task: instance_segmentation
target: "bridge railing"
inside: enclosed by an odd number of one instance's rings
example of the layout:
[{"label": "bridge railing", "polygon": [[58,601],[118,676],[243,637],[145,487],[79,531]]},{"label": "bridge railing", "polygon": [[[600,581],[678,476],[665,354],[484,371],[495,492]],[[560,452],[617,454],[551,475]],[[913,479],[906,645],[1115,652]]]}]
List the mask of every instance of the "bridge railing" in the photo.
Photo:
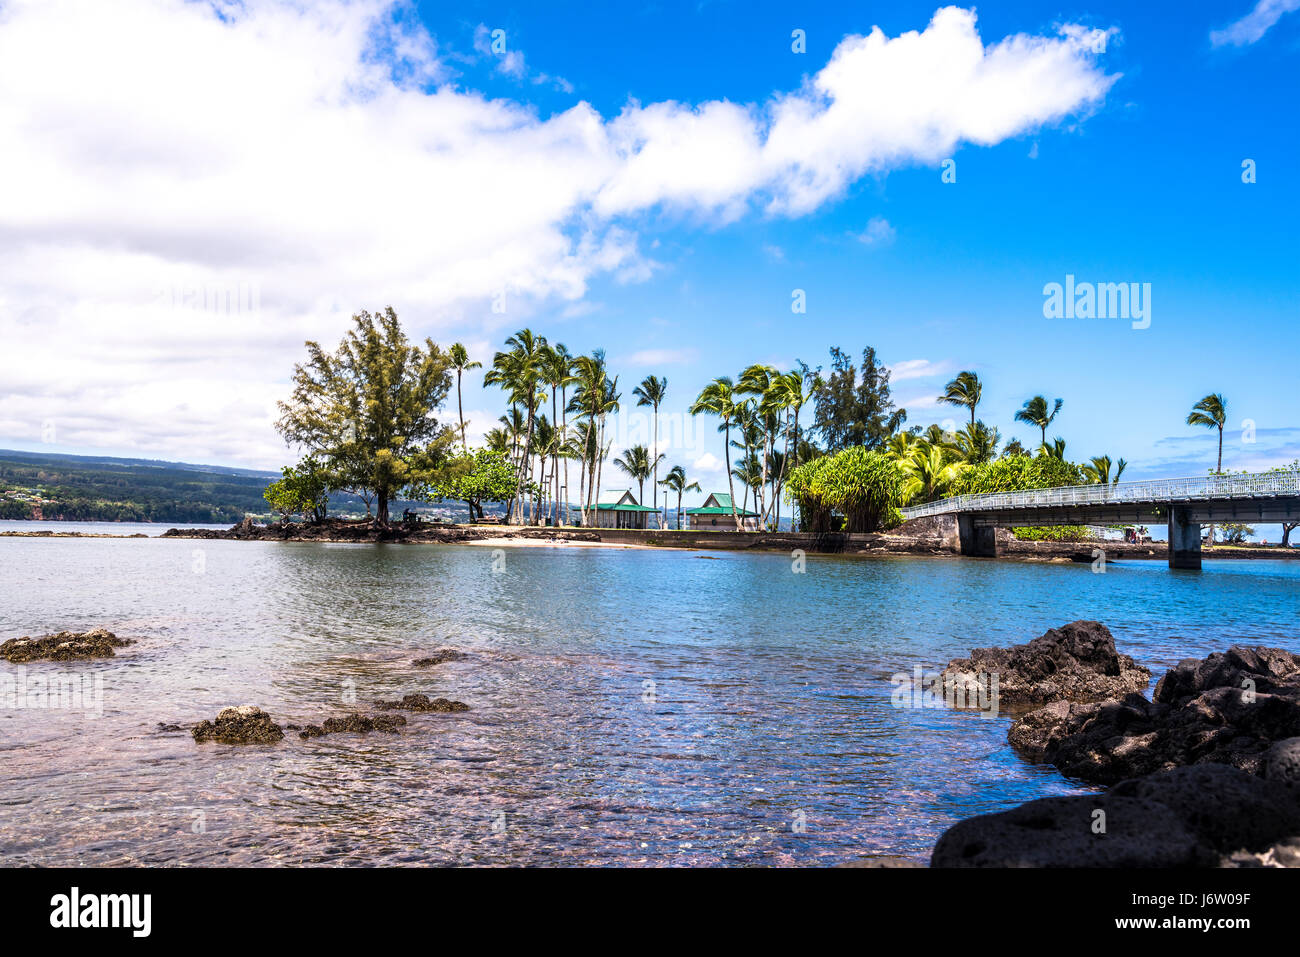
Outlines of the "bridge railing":
[{"label": "bridge railing", "polygon": [[1242,475],[1217,475],[1112,484],[1094,484],[1012,492],[982,493],[956,496],[900,510],[907,519],[949,513],[1063,506],[1115,505],[1230,499],[1246,499],[1300,496],[1300,471],[1276,471]]}]

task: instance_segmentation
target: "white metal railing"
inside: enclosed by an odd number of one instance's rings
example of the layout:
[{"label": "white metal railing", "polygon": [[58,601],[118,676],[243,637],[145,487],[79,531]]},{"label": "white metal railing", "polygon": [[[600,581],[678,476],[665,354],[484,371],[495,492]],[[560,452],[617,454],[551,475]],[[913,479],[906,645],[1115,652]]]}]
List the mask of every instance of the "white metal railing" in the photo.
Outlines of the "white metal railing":
[{"label": "white metal railing", "polygon": [[1168,479],[1145,482],[1072,486],[1014,492],[984,493],[956,496],[917,506],[900,509],[906,519],[948,513],[1065,506],[1114,505],[1233,499],[1246,499],[1300,496],[1300,471],[1274,471],[1263,473]]}]

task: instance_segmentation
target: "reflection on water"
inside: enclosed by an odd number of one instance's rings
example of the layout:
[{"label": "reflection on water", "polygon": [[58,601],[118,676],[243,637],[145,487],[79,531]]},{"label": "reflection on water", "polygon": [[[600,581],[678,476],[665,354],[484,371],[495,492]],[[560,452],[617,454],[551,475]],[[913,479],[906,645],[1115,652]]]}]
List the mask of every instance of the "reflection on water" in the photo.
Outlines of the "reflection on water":
[{"label": "reflection on water", "polygon": [[[977,646],[1024,641],[1063,621],[1089,616],[1108,623],[1123,650],[1155,669],[1244,640],[1300,649],[1295,636],[1300,564],[1281,562],[1208,563],[1204,573],[1172,573],[1161,563],[1113,563],[1099,576],[1088,567],[929,559],[811,558],[800,575],[786,556],[585,549],[510,549],[498,574],[489,548],[176,541],[2,539],[0,548],[0,638],[101,625],[140,641],[113,660],[27,666],[26,676],[74,673],[103,679],[103,717],[64,710],[0,709],[0,852],[5,863],[196,864],[361,863],[826,864],[883,854],[924,860],[937,835],[957,818],[1079,789],[1051,769],[1026,765],[1004,743],[1008,719],[891,707],[890,674],[941,665]],[[197,721],[230,704],[257,703],[281,723],[305,723],[414,691],[468,702],[466,714],[414,714],[402,735],[335,735],[303,743],[293,734],[275,746],[200,745],[156,725]],[[444,645],[467,651],[469,658],[424,670],[410,662]]]}]

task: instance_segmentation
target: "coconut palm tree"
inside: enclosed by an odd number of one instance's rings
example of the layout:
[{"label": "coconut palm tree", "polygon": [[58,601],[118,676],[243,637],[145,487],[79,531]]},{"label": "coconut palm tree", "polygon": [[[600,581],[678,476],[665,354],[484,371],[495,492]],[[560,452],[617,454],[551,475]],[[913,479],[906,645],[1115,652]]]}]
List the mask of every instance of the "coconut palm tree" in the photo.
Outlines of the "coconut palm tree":
[{"label": "coconut palm tree", "polygon": [[1057,459],[1061,461],[1065,461],[1065,450],[1066,444],[1064,439],[1058,437],[1050,444],[1044,443],[1039,447],[1038,454],[1051,458]]},{"label": "coconut palm tree", "polygon": [[649,450],[643,445],[636,445],[629,449],[623,450],[620,457],[614,458],[614,465],[620,468],[638,483],[638,502],[643,504],[643,497],[644,481],[652,476],[653,466]]},{"label": "coconut palm tree", "polygon": [[1026,401],[1020,410],[1016,412],[1014,417],[1016,421],[1021,421],[1039,427],[1041,431],[1041,444],[1046,445],[1046,428],[1051,425],[1063,406],[1063,400],[1059,398],[1055,399],[1052,412],[1048,414],[1046,397],[1039,395]]},{"label": "coconut palm tree", "polygon": [[969,409],[972,427],[976,421],[975,417],[976,407],[982,399],[982,385],[977,374],[972,371],[962,371],[946,385],[944,394],[938,397],[938,402]]},{"label": "coconut palm tree", "polygon": [[449,351],[452,367],[456,370],[458,411],[463,450],[468,451],[465,436],[465,422],[463,414],[463,407],[461,385],[462,373],[483,367],[480,361],[470,361],[466,348],[462,343],[456,342],[451,346]]},{"label": "coconut palm tree", "polygon": [[657,510],[657,490],[658,486],[657,469],[657,464],[660,458],[657,447],[658,437],[658,429],[657,420],[659,408],[666,395],[667,382],[666,378],[657,378],[652,375],[646,377],[641,383],[632,390],[632,395],[638,399],[637,406],[652,406],[653,412],[653,451],[655,466],[654,482],[652,486],[652,493],[654,497],[654,506]]},{"label": "coconut palm tree", "polygon": [[969,425],[956,435],[956,446],[965,462],[972,465],[984,464],[996,457],[1000,434],[996,428],[987,426],[982,420]]},{"label": "coconut palm tree", "polygon": [[[1082,471],[1090,484],[1118,484],[1127,463],[1122,457],[1117,463],[1113,463],[1108,454],[1091,458],[1090,464],[1082,466]],[[1115,470],[1112,476],[1112,466]]]},{"label": "coconut palm tree", "polygon": [[693,416],[703,413],[721,417],[724,434],[724,446],[725,466],[731,498],[731,508],[737,531],[743,530],[739,516],[736,510],[734,498],[734,483],[731,470],[730,453],[730,427],[736,412],[736,406],[733,380],[729,377],[723,376],[717,378],[703,389],[688,411]]},{"label": "coconut palm tree", "polygon": [[905,480],[903,488],[904,500],[926,502],[935,500],[943,496],[966,467],[965,463],[950,461],[948,450],[921,440],[913,450],[909,458],[904,461],[902,467]]},{"label": "coconut palm tree", "polygon": [[[540,380],[551,389],[552,414],[551,423],[559,423],[555,441],[556,450],[567,442],[567,428],[564,391],[573,380],[571,371],[572,357],[565,346],[561,343],[545,348],[540,361]],[[559,464],[562,456],[556,455],[552,457],[552,474],[551,483],[554,494],[554,509],[553,524],[560,524],[560,481]],[[567,457],[565,457],[565,489],[567,493]]]},{"label": "coconut palm tree", "polygon": [[497,384],[510,394],[512,404],[523,405],[527,413],[523,450],[516,481],[522,514],[522,501],[532,450],[533,430],[538,407],[544,396],[539,392],[542,358],[547,346],[546,339],[525,328],[508,338],[505,344],[510,350],[495,353],[492,369],[484,376],[485,385]]},{"label": "coconut palm tree", "polygon": [[[1227,415],[1226,402],[1222,394],[1208,394],[1195,404],[1186,421],[1188,425],[1195,425],[1218,429],[1218,455],[1215,474],[1222,474],[1222,461],[1223,433]],[[1212,545],[1214,541],[1214,525],[1210,523],[1208,540]]]},{"label": "coconut palm tree", "polygon": [[698,481],[687,482],[687,477],[683,467],[675,464],[668,472],[664,480],[661,480],[659,484],[664,485],[667,490],[675,492],[677,496],[676,517],[676,528],[681,530],[681,500],[684,492],[695,491],[702,491]]}]

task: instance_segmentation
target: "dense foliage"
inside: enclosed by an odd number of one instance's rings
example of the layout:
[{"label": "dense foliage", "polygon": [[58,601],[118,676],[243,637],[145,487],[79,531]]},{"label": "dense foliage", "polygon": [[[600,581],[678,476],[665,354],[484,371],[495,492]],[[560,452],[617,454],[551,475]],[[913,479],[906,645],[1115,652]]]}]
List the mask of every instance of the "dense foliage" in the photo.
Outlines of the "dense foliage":
[{"label": "dense foliage", "polygon": [[445,465],[440,476],[424,490],[424,497],[466,502],[471,520],[484,517],[482,502],[508,502],[517,492],[516,475],[505,453],[486,449],[480,449],[473,453],[456,456]]},{"label": "dense foliage", "polygon": [[803,530],[817,532],[840,530],[851,532],[871,532],[889,524],[902,496],[903,477],[896,463],[885,455],[858,446],[832,454],[818,457],[796,468],[789,476],[787,487],[790,498],[800,506]]},{"label": "dense foliage", "polygon": [[327,513],[329,489],[329,477],[315,458],[308,456],[296,467],[283,467],[281,479],[270,484],[264,492],[264,497],[268,504],[286,520],[298,514],[314,522],[323,522]]},{"label": "dense foliage", "polygon": [[307,342],[308,362],[295,366],[293,395],[279,406],[282,415],[276,426],[286,439],[319,456],[332,478],[331,487],[355,492],[376,505],[376,521],[387,523],[389,503],[402,488],[421,481],[421,473],[438,466],[455,438],[453,430],[440,424],[432,414],[448,395],[452,382],[452,358],[429,338],[423,349],[409,344],[391,307],[373,316],[364,310],[353,317],[353,325],[333,355],[324,352],[316,342]]},{"label": "dense foliage", "polygon": [[877,361],[874,348],[863,349],[861,368],[855,366],[851,358],[837,347],[830,349],[832,369],[826,377],[817,374],[813,391],[815,403],[814,429],[822,438],[828,451],[834,452],[860,446],[870,449],[877,448],[902,426],[907,417],[906,409],[895,409],[890,392],[890,370]]},{"label": "dense foliage", "polygon": [[1041,454],[1036,456],[1017,455],[1007,456],[970,467],[955,478],[950,491],[953,495],[1017,491],[1085,484],[1085,477],[1079,465],[1048,455]]}]

